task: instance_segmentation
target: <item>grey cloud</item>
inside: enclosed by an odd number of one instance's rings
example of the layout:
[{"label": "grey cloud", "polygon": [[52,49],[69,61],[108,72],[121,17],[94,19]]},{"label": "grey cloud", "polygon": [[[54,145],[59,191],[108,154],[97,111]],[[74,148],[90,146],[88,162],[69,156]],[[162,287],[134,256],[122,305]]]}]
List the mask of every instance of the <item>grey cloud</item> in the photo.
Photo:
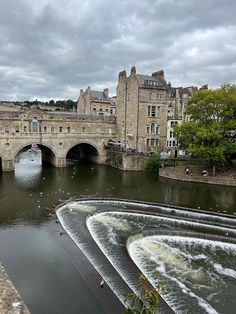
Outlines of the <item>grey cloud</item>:
[{"label": "grey cloud", "polygon": [[86,1],[78,0],[43,0],[39,1],[25,0],[0,1],[0,100],[11,99],[21,100],[26,99],[77,98],[81,88],[85,88],[89,85],[93,88],[102,88],[107,86],[115,93],[118,72],[135,64],[139,73],[150,73],[161,68],[165,69],[167,80],[178,85],[199,85],[206,83],[215,88],[226,81],[236,83],[235,71],[236,33],[236,24],[234,15],[236,4],[234,0],[221,1],[217,0],[194,1],[188,0],[122,0],[118,2],[107,0]]}]

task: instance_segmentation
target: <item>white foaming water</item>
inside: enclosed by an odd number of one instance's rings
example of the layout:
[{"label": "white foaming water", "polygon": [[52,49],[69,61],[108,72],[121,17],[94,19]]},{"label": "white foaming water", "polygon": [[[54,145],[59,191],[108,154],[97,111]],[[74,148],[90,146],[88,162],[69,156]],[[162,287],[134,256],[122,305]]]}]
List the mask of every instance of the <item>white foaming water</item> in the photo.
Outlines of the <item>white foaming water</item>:
[{"label": "white foaming water", "polygon": [[[178,313],[185,313],[190,305],[196,313],[217,313],[214,305],[208,303],[219,296],[220,287],[224,284],[224,280],[220,277],[222,274],[215,270],[214,264],[220,264],[222,268],[229,270],[233,270],[231,266],[221,264],[221,261],[217,260],[217,249],[226,250],[226,254],[235,254],[235,245],[195,238],[196,237],[185,237],[158,235],[158,242],[152,241],[148,244],[150,249],[139,248],[135,253],[140,265],[138,266],[146,275],[154,286],[163,283],[166,289],[164,296],[169,305]],[[173,217],[166,217],[142,213],[120,212],[120,204],[126,205],[131,204],[134,209],[134,203],[107,201],[79,201],[80,205],[90,206],[101,211],[108,210],[107,212],[95,213],[87,219],[87,226],[93,238],[107,258],[121,276],[136,293],[137,291],[136,280],[134,284],[125,262],[124,249],[125,241],[132,235],[142,232],[156,231],[157,235],[159,229],[166,229],[167,233],[173,230],[182,231],[188,230],[190,226],[196,232],[203,227],[210,232],[217,234],[218,231],[226,233],[236,234],[234,230],[215,225],[208,225],[202,222],[190,221]],[[92,256],[87,252],[87,248],[75,234],[75,230],[69,228],[66,214],[63,218],[59,217],[62,222],[63,226],[77,244],[94,265],[97,270],[105,279],[121,300],[124,302],[124,297],[112,280],[106,276],[106,271],[102,266],[96,263],[96,257]],[[138,209],[143,208],[150,208],[150,205],[137,203]],[[203,266],[206,261],[209,269],[205,271]],[[76,211],[76,214],[86,213],[86,211]],[[204,290],[205,292],[199,295],[198,290]],[[141,241],[140,236],[137,236],[136,242]],[[143,257],[137,256],[142,251]],[[70,207],[67,203],[67,214]],[[210,255],[205,251],[210,249]],[[117,211],[113,210],[116,204]],[[155,254],[150,254],[151,251],[155,251]],[[173,207],[168,209],[173,211]],[[225,222],[229,218],[224,218]],[[150,270],[153,265],[155,266]]]},{"label": "white foaming water", "polygon": [[110,216],[109,216],[105,213],[100,213],[99,215],[95,215],[94,218],[97,221],[109,227],[113,227],[115,229],[119,231],[130,231],[130,228],[125,219],[118,219],[114,217]]},{"label": "white foaming water", "polygon": [[96,211],[96,207],[87,205],[81,204],[77,202],[72,203],[68,204],[69,209],[72,211],[77,211],[87,213],[92,213]]},{"label": "white foaming water", "polygon": [[[196,299],[197,303],[204,313],[218,313],[216,309],[208,302],[220,293],[211,293],[204,298],[200,296],[196,293],[200,289],[204,289],[207,291],[211,291],[211,284],[214,288],[214,282],[220,281],[217,275],[210,270],[211,262],[207,266],[207,272],[200,268],[201,269],[194,269],[194,267],[201,267],[197,264],[186,263],[183,257],[188,257],[188,261],[196,261],[196,257],[193,253],[188,255],[184,254],[179,250],[173,250],[172,244],[180,244],[182,249],[184,244],[188,247],[191,244],[202,248],[213,247],[213,251],[218,250],[216,249],[226,252],[223,254],[231,253],[234,257],[236,254],[236,245],[228,243],[224,243],[216,241],[201,239],[181,237],[177,236],[159,236],[153,236],[137,239],[137,236],[132,242],[132,236],[128,243],[128,250],[131,257],[140,269],[155,287],[159,279],[161,283],[166,280],[177,285],[179,289],[178,295],[181,299],[181,292],[191,298]],[[232,269],[226,268],[219,264],[214,264],[214,269],[216,269],[218,273],[235,278],[236,271]],[[164,297],[177,313],[182,313],[183,308],[179,311],[172,297],[167,289],[164,293]],[[207,256],[204,254],[200,254],[196,256],[205,261]],[[193,286],[189,285],[190,281],[194,287],[195,292],[193,290]]]},{"label": "white foaming water", "polygon": [[146,210],[155,209],[160,209],[167,214],[173,213],[180,214],[184,219],[184,217],[196,219],[196,220],[200,218],[204,218],[207,220],[211,221],[212,218],[219,221],[219,222],[227,224],[231,223],[235,223],[235,219],[228,216],[217,215],[217,214],[213,212],[212,214],[207,213],[203,211],[190,209],[191,210],[187,210],[183,208],[180,209],[172,207],[158,205],[141,203],[139,201],[138,203],[129,201],[125,201],[119,200],[121,201],[101,200],[89,200],[89,203],[98,205],[99,204],[104,204],[111,205],[118,204],[121,206],[129,206],[132,210],[132,208]]},{"label": "white foaming water", "polygon": [[219,264],[215,264],[213,265],[215,270],[220,274],[231,277],[235,279],[236,279],[236,271],[232,269],[228,268],[221,267],[223,266]]}]

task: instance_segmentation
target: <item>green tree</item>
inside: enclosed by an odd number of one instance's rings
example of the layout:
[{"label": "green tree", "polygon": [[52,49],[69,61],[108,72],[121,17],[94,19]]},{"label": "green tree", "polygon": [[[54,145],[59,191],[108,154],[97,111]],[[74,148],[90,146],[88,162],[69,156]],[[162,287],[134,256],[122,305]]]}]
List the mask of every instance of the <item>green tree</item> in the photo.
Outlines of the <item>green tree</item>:
[{"label": "green tree", "polygon": [[188,150],[192,157],[196,157],[204,159],[213,166],[213,176],[215,173],[215,166],[221,166],[226,162],[227,155],[236,152],[236,145],[233,138],[231,137],[232,131],[236,131],[236,86],[228,84],[224,84],[219,90],[203,90],[196,92],[188,102],[185,114],[190,116],[190,121],[184,122],[180,126],[175,126],[176,136],[182,149]]},{"label": "green tree", "polygon": [[129,293],[127,296],[127,300],[129,300],[129,305],[125,312],[125,314],[156,314],[158,309],[159,301],[159,295],[158,291],[153,288],[150,288],[150,284],[146,278],[142,273],[139,278],[139,286],[140,294],[139,298],[135,293]]},{"label": "green tree", "polygon": [[159,172],[159,170],[161,163],[159,155],[155,154],[151,154],[153,155],[149,156],[145,163],[144,168],[145,171],[149,173],[154,173]]}]

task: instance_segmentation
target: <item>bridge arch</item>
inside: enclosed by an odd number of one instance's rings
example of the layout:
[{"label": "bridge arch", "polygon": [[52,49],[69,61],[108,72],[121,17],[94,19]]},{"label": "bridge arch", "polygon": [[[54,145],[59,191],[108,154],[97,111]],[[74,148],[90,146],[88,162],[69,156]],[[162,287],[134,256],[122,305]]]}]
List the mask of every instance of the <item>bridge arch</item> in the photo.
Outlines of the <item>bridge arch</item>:
[{"label": "bridge arch", "polygon": [[32,145],[36,145],[41,151],[41,156],[42,164],[49,164],[55,166],[56,162],[56,154],[53,148],[48,145],[43,144],[39,143],[35,143],[30,142],[19,147],[15,152],[13,156],[13,162],[15,163],[16,160],[20,153],[23,152],[32,147]]},{"label": "bridge arch", "polygon": [[67,150],[65,155],[66,157],[66,159],[79,159],[88,160],[96,163],[99,156],[99,148],[95,145],[92,143],[82,141],[80,142],[79,142],[70,146]]}]

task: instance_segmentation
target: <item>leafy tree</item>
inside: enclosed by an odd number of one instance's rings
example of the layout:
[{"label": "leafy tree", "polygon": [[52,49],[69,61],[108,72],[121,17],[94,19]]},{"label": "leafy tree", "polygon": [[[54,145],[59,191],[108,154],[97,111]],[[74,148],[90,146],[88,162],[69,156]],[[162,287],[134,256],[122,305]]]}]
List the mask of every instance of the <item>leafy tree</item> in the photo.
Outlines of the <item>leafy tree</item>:
[{"label": "leafy tree", "polygon": [[127,300],[128,298],[130,304],[128,308],[126,310],[125,314],[156,314],[157,312],[158,307],[159,303],[159,294],[157,290],[150,288],[150,284],[146,278],[142,273],[139,278],[140,297],[138,297],[135,293],[131,293],[127,295]]},{"label": "leafy tree", "polygon": [[159,155],[155,154],[152,154],[152,155],[148,157],[147,161],[146,161],[144,166],[144,170],[149,173],[159,172],[159,170],[161,163]]},{"label": "leafy tree", "polygon": [[180,147],[189,151],[192,157],[199,157],[210,163],[213,167],[213,176],[215,173],[215,166],[221,166],[225,163],[227,155],[236,152],[236,145],[231,135],[232,131],[236,131],[236,86],[228,84],[224,84],[219,90],[201,90],[195,93],[188,102],[185,114],[190,116],[190,121],[184,122],[180,126],[175,126],[176,136],[180,143]]}]

